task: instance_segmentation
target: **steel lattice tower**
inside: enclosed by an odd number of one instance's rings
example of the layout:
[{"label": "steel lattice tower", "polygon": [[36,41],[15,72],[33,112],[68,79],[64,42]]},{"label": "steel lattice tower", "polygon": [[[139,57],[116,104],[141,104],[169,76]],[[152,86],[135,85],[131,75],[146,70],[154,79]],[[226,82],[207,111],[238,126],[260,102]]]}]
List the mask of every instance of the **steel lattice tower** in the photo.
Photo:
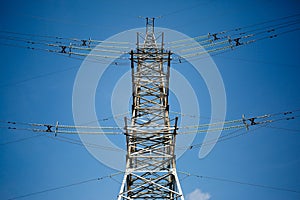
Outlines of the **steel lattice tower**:
[{"label": "steel lattice tower", "polygon": [[[167,199],[184,200],[184,198],[176,171],[175,144],[177,124],[177,117],[172,127],[170,123],[168,102],[171,52],[164,51],[163,38],[163,32],[159,36],[161,39],[161,44],[157,44],[156,37],[154,31],[154,18],[146,18],[146,33],[143,38],[138,32],[137,37],[137,47],[135,51],[131,51],[132,85],[132,93],[133,97],[132,108],[132,115],[130,120],[125,119],[125,125],[127,148],[126,169],[120,192],[118,196],[118,200],[133,199]],[[143,41],[140,45],[139,41],[141,37]]]}]

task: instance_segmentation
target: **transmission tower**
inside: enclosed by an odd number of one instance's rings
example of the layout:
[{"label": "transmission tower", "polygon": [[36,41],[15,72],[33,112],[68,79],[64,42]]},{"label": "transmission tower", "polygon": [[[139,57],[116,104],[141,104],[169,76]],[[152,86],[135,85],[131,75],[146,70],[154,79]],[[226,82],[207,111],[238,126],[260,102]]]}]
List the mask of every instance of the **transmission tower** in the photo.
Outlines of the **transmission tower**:
[{"label": "transmission tower", "polygon": [[[144,38],[138,32],[137,37],[137,46],[135,51],[131,51],[132,89],[133,94],[132,111],[132,115],[129,121],[129,126],[125,117],[125,124],[127,147],[126,169],[124,177],[118,197],[118,200],[133,199],[178,199],[183,200],[184,198],[176,171],[175,144],[177,124],[177,118],[175,118],[175,123],[172,127],[170,123],[168,102],[171,53],[164,50],[163,39],[163,32],[160,36],[162,39],[160,44],[157,43],[154,31],[154,18],[146,18],[146,33]],[[143,41],[140,45],[139,41],[141,37]]]},{"label": "transmission tower", "polygon": [[[127,60],[130,55],[132,75],[132,113],[130,119],[125,118],[125,131],[117,127],[99,127],[76,125],[48,124],[8,121],[0,121],[0,128],[23,131],[52,134],[63,141],[83,145],[81,141],[77,142],[73,139],[59,136],[63,134],[121,134],[125,132],[127,149],[126,168],[120,191],[118,195],[118,200],[148,200],[152,199],[165,200],[184,200],[176,169],[175,147],[177,134],[187,134],[206,133],[216,131],[226,131],[234,129],[238,130],[223,136],[217,141],[222,141],[246,134],[242,133],[234,134],[239,130],[254,126],[263,127],[267,124],[285,120],[291,120],[299,117],[298,110],[268,114],[247,118],[243,115],[241,119],[199,125],[181,126],[179,132],[177,124],[178,118],[170,119],[168,102],[170,70],[171,60],[180,63],[187,58],[195,58],[208,53],[213,55],[221,53],[262,40],[274,38],[281,35],[300,30],[298,26],[300,20],[298,14],[248,26],[202,35],[189,39],[170,41],[168,46],[182,52],[181,56],[171,58],[171,52],[164,49],[164,33],[156,34],[154,30],[154,18],[146,18],[146,33],[137,33],[137,40],[136,49],[128,52],[132,47],[128,42],[112,42],[99,40],[72,38],[12,32],[0,30],[0,45],[16,47],[64,55],[73,58],[94,58],[89,61],[101,62],[105,59],[114,59],[116,64],[122,64],[122,60]],[[206,142],[184,147],[190,149],[208,144]],[[89,144],[93,147],[108,149],[105,146]],[[197,46],[193,45],[196,40]],[[119,56],[126,54],[126,57]]]}]

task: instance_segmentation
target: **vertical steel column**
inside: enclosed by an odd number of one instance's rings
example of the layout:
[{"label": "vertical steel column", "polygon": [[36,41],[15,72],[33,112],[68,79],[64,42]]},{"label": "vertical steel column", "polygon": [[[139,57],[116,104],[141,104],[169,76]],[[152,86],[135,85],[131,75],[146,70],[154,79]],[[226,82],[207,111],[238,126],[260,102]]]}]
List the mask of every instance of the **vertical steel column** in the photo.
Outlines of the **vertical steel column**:
[{"label": "vertical steel column", "polygon": [[132,108],[132,115],[130,121],[130,125],[126,123],[127,157],[126,170],[118,198],[118,200],[133,199],[131,200],[154,199],[168,200],[166,199],[185,200],[181,189],[176,170],[175,143],[177,124],[177,117],[174,126],[170,125],[168,98],[169,93],[168,89],[169,85],[169,81],[171,52],[168,52],[163,49],[163,39],[160,45],[157,44],[154,31],[154,18],[146,18],[146,32],[143,45],[137,44],[137,49],[131,52],[132,84],[132,93],[133,97]]}]

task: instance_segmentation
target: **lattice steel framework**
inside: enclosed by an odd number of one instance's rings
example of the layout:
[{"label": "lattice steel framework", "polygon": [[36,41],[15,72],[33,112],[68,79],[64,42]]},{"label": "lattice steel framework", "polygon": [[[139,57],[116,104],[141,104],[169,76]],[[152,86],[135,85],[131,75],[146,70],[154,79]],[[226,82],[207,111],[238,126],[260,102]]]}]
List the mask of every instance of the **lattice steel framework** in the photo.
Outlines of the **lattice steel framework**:
[{"label": "lattice steel framework", "polygon": [[[164,50],[163,39],[163,32],[158,36],[161,40],[161,44],[157,44],[154,28],[154,18],[146,18],[146,33],[144,36],[139,33],[137,35],[137,47],[135,51],[131,51],[132,85],[133,98],[132,111],[132,116],[130,120],[125,119],[125,126],[127,146],[126,170],[118,198],[118,200],[133,199],[160,199],[185,200],[181,188],[176,171],[175,154],[175,144],[177,124],[177,118],[175,118],[173,127],[170,124],[168,99],[171,53]],[[143,43],[138,42],[141,38]]]}]

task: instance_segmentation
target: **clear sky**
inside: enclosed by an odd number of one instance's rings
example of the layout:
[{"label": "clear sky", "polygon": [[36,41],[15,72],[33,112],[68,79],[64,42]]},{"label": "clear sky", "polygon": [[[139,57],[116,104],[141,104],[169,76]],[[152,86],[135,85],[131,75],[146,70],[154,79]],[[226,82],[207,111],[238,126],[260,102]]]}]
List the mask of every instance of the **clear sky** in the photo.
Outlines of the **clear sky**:
[{"label": "clear sky", "polygon": [[[13,1],[1,2],[0,13],[0,30],[24,33],[87,39],[88,38],[103,40],[122,31],[143,27],[146,22],[137,16],[162,17],[156,21],[156,26],[177,30],[191,37],[236,28],[300,13],[300,4],[297,0],[277,1],[222,1],[218,0],[196,1],[157,1],[78,1],[74,0],[48,1]],[[177,162],[177,170],[203,176],[205,178],[189,177],[180,174],[183,191],[188,200],[251,199],[295,200],[300,198],[298,193],[217,180],[210,177],[300,191],[300,122],[297,117],[295,120],[276,122],[270,127],[261,128],[239,137],[218,143],[211,153],[203,159],[198,158],[199,147],[188,150]],[[29,200],[96,199],[115,199],[119,191],[122,175],[97,181],[81,182],[117,172],[107,167],[94,158],[83,146],[45,136],[37,137],[34,132],[0,129],[0,199],[8,199],[41,191],[45,192],[24,197]],[[250,117],[265,114],[300,109],[299,31],[265,40],[213,57],[224,81],[227,99],[226,120],[239,119],[243,113]],[[73,124],[72,105],[72,91],[75,78],[82,61],[49,53],[1,45],[0,90],[0,120],[27,122]],[[200,100],[201,122],[206,122],[210,114],[210,105],[206,88],[201,78],[197,79],[188,64],[174,65],[175,69],[182,72],[196,88],[197,96]],[[130,69],[130,65],[108,70],[107,81],[100,82],[101,87],[106,87],[109,94],[112,84],[108,78],[121,75]],[[98,95],[97,108],[105,107],[107,102],[101,102],[101,96],[107,97],[102,93]],[[111,117],[111,112],[97,112],[99,119]],[[124,139],[115,139],[119,146],[125,148]],[[81,184],[50,191],[46,190],[69,185],[75,183]],[[194,144],[202,143],[202,136],[195,139]],[[171,100],[174,104],[171,110],[177,110],[176,100]],[[78,136],[67,136],[72,139],[78,140]]]}]

